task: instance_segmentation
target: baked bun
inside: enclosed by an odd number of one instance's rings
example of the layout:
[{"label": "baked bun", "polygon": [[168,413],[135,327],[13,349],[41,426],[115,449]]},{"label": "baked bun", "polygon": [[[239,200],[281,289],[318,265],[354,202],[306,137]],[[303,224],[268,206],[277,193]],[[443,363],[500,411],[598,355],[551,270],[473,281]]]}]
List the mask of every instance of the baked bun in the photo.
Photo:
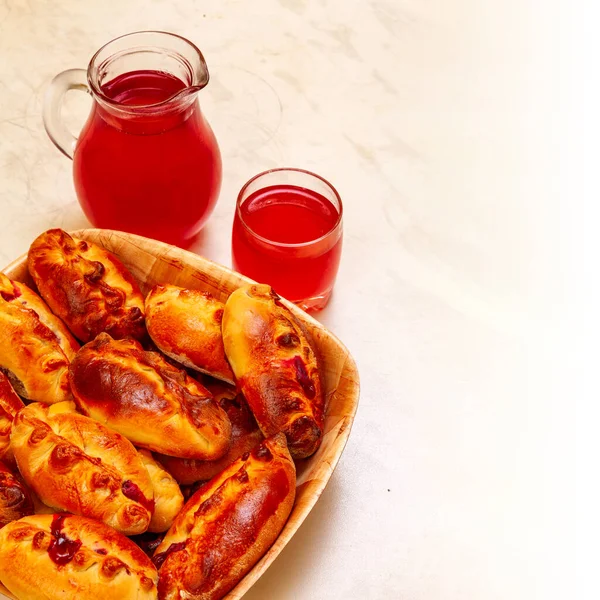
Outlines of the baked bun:
[{"label": "baked bun", "polygon": [[157,596],[157,572],[151,561],[133,542],[104,524],[88,518],[66,514],[28,516],[9,524],[0,531],[0,580],[18,600],[155,600]]},{"label": "baked bun", "polygon": [[22,400],[15,392],[10,382],[4,373],[0,372],[0,460],[5,458],[12,463],[12,452],[9,447],[10,443],[10,434],[14,417],[19,410],[24,407]]},{"label": "baked bun", "polygon": [[60,229],[52,229],[40,235],[31,245],[28,256],[28,269],[41,295],[55,314],[63,320],[75,336],[83,342],[92,340],[101,332],[106,332],[115,338],[131,337],[142,340],[146,334],[144,320],[144,300],[138,285],[131,274],[116,257],[96,244],[75,238]]},{"label": "baked bun", "polygon": [[242,394],[237,392],[233,387],[218,383],[206,386],[213,395],[215,399],[227,414],[232,426],[231,443],[229,450],[222,458],[212,461],[206,461],[180,458],[158,455],[157,457],[164,466],[180,484],[187,485],[200,481],[207,481],[219,473],[245,453],[257,446],[264,438]]},{"label": "baked bun", "polygon": [[139,343],[133,340],[113,340],[108,334],[100,334],[94,341],[83,346],[71,364],[70,376],[73,393],[83,412],[121,433],[138,446],[167,455],[210,460],[220,458],[228,451],[231,434],[231,426],[226,414],[218,405],[207,390],[183,371],[171,365],[158,353],[145,351]]},{"label": "baked bun", "polygon": [[143,533],[148,527],[153,510],[153,488],[147,470],[133,445],[124,437],[89,418],[74,412],[74,404],[70,402],[50,406],[34,403],[21,410],[15,417],[11,437],[11,446],[20,471],[26,482],[45,504],[54,508],[97,519],[125,534]]},{"label": "baked bun", "polygon": [[182,288],[169,284],[155,286],[148,295],[145,302],[146,320],[149,335],[160,350],[166,355],[189,368],[205,373],[230,383],[234,383],[233,373],[226,359],[223,346],[221,327],[224,305],[207,292]]},{"label": "baked bun", "polygon": [[0,529],[8,523],[34,513],[34,507],[31,496],[28,490],[24,485],[6,465],[0,462]]},{"label": "baked bun", "polygon": [[226,304],[223,320],[223,335],[225,351],[241,389],[265,438],[282,430],[286,435],[290,452],[294,458],[304,458],[313,454],[319,446],[322,438],[324,415],[324,402],[320,381],[317,359],[304,331],[295,317],[280,301],[279,296],[267,285],[246,285],[231,293]]},{"label": "baked bun", "polygon": [[58,509],[50,507],[43,503],[40,499],[35,492],[31,492],[31,496],[33,501],[34,510],[34,514],[53,514],[59,512]]},{"label": "baked bun", "polygon": [[140,449],[138,452],[149,474],[154,490],[154,499],[155,505],[154,512],[148,530],[149,532],[158,533],[164,532],[168,530],[177,514],[179,513],[183,505],[184,501],[182,493],[176,481],[152,455],[148,450]]},{"label": "baked bun", "polygon": [[162,600],[214,600],[224,597],[254,565],[277,538],[291,512],[295,495],[295,467],[286,446],[285,436],[280,434],[267,440],[232,464],[227,469],[200,488],[185,505],[154,554],[153,562],[159,569],[158,597]]},{"label": "baked bun", "polygon": [[63,401],[71,398],[68,380],[68,365],[79,347],[62,322],[55,316],[41,299],[24,284],[11,280],[0,272],[0,370],[6,374],[17,393],[27,399],[50,403]]}]

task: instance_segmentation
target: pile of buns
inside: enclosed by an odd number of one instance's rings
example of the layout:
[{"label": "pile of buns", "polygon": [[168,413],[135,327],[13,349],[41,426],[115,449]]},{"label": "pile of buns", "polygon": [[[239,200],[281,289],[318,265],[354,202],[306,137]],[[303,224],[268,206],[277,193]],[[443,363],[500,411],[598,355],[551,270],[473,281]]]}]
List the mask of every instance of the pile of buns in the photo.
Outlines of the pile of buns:
[{"label": "pile of buns", "polygon": [[40,235],[29,248],[28,268],[33,285],[29,287],[0,273],[0,591],[19,600],[54,599],[218,599],[232,589],[275,541],[293,508],[296,483],[295,459],[307,458],[317,450],[322,439],[325,408],[317,359],[307,332],[268,285],[247,285],[233,292],[224,304],[205,292],[158,284],[144,298],[138,283],[114,254],[56,228]]}]

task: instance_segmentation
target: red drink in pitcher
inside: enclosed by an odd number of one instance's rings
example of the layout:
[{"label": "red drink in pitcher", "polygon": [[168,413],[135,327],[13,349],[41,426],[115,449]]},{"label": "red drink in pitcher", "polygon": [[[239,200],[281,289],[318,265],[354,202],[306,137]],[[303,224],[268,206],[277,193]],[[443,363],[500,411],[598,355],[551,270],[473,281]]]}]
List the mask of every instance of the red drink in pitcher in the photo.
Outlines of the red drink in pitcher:
[{"label": "red drink in pitcher", "polygon": [[[100,49],[91,60],[87,71],[72,69],[59,74],[51,84],[44,106],[44,122],[51,139],[63,153],[72,158],[75,190],[85,214],[96,227],[122,230],[185,246],[202,227],[215,206],[220,189],[222,172],[220,152],[212,130],[202,115],[197,94],[208,82],[208,71],[201,53],[192,43],[178,36],[162,32],[140,32],[117,38]],[[63,96],[70,89],[89,90],[93,99],[91,113],[78,139],[69,134],[60,119],[60,109]]]},{"label": "red drink in pitcher", "polygon": [[258,282],[270,284],[279,294],[309,310],[318,310],[326,306],[336,277],[340,259],[342,243],[342,205],[338,194],[324,179],[305,171],[288,169],[277,169],[258,176],[247,184],[240,194],[233,226],[232,243],[232,258],[234,268]]},{"label": "red drink in pitcher", "polygon": [[[115,228],[182,245],[193,237],[210,214],[216,202],[221,179],[221,168],[216,141],[212,132],[207,126],[195,102],[190,109],[164,114],[153,120],[120,118],[107,112],[100,104],[95,106],[79,138],[74,155],[74,183],[82,208],[92,223],[99,227]],[[124,107],[146,107],[167,101],[188,86],[174,75],[153,71],[135,71],[121,75],[101,87],[104,96]]]}]

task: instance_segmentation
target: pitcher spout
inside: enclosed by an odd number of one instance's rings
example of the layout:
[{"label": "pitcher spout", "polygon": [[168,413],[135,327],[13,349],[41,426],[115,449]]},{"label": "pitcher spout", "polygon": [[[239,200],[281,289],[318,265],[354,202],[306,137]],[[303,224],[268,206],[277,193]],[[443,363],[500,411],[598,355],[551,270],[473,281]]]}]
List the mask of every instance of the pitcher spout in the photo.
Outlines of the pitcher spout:
[{"label": "pitcher spout", "polygon": [[183,102],[189,99],[191,99],[200,91],[206,86],[208,80],[207,78],[207,82],[202,85],[193,85],[189,86],[174,94],[167,102],[172,102],[176,103]]}]

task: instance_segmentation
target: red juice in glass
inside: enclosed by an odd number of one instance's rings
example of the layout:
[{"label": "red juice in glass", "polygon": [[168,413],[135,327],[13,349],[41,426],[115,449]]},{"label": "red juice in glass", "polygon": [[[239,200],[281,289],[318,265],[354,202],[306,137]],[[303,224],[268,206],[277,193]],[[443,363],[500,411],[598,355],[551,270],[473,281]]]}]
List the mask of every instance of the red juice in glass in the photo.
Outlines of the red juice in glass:
[{"label": "red juice in glass", "polygon": [[294,169],[277,169],[257,176],[244,187],[238,199],[232,237],[232,259],[234,268],[256,281],[269,284],[282,296],[298,304],[306,310],[319,310],[325,306],[330,296],[339,266],[342,244],[342,205],[338,193],[325,180],[308,172]]}]

